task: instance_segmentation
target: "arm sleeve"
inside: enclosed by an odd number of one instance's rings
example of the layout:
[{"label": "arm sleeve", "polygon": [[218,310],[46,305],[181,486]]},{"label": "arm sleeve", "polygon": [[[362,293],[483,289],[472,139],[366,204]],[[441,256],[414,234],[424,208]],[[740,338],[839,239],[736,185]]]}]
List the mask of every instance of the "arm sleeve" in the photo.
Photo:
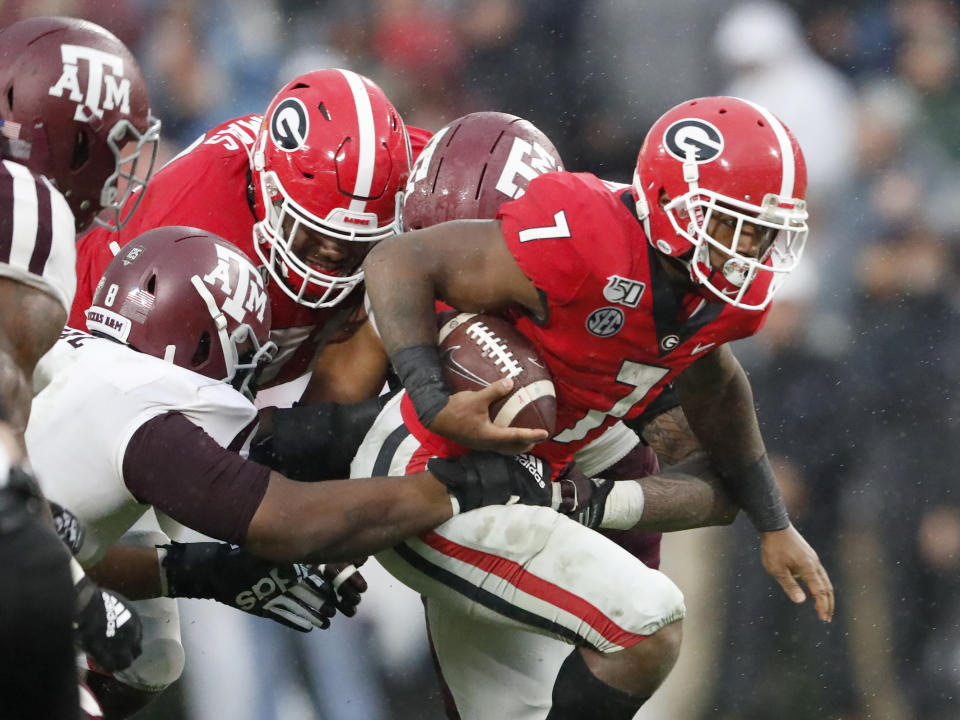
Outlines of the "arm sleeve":
[{"label": "arm sleeve", "polygon": [[179,522],[209,536],[232,543],[243,544],[249,525],[266,491],[270,468],[248,460],[218,444],[200,427],[178,412],[170,412],[151,419],[138,428],[131,438],[123,458],[123,475],[127,488],[139,502],[152,505]]}]

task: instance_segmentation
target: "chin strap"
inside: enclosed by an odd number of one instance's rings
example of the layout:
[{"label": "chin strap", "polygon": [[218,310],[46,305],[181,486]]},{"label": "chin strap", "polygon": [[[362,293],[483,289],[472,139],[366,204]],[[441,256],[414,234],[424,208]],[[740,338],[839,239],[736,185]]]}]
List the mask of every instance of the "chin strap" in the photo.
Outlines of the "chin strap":
[{"label": "chin strap", "polygon": [[198,274],[191,277],[191,282],[205,303],[211,316],[214,320],[217,329],[217,333],[221,346],[228,376],[223,380],[231,380],[236,372],[236,361],[234,354],[233,346],[227,333],[227,320],[214,298]]}]

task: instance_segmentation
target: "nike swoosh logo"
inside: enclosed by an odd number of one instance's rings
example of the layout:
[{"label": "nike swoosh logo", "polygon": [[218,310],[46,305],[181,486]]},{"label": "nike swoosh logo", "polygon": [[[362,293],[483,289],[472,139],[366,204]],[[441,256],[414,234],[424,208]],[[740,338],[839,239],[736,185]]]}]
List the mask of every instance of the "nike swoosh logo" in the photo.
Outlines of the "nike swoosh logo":
[{"label": "nike swoosh logo", "polygon": [[717,344],[714,342],[706,344],[702,345],[698,343],[691,351],[691,355],[695,355],[715,346]]}]

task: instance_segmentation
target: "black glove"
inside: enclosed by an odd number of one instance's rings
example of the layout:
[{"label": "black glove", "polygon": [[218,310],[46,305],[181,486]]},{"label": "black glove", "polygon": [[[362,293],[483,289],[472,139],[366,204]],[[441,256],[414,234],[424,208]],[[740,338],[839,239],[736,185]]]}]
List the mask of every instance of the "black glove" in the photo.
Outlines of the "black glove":
[{"label": "black glove", "polygon": [[455,458],[430,458],[426,469],[445,485],[450,493],[458,502],[460,512],[466,512],[486,505],[520,503],[533,505],[550,506],[552,497],[550,486],[551,467],[545,460],[529,454],[510,456],[492,452],[472,452]]},{"label": "black glove", "polygon": [[58,536],[70,550],[75,557],[83,544],[85,536],[85,529],[79,518],[70,511],[55,502],[47,500],[54,520],[56,532]]},{"label": "black glove", "polygon": [[554,483],[554,498],[553,507],[585,526],[595,530],[599,527],[603,518],[607,499],[614,486],[614,481],[600,478],[588,478],[571,463],[562,469]]},{"label": "black glove", "polygon": [[367,590],[368,586],[366,581],[357,568],[367,559],[362,560],[351,564],[342,563],[321,565],[317,568],[335,592],[336,600],[336,607],[344,616],[353,617],[361,600],[361,594]]},{"label": "black glove", "polygon": [[38,515],[42,507],[43,497],[36,480],[28,469],[18,465],[11,467],[6,477],[0,478],[0,534],[12,532],[29,522],[31,517]]},{"label": "black glove", "polygon": [[128,600],[118,593],[102,589],[84,575],[75,583],[76,599],[75,628],[78,644],[97,668],[108,673],[114,673],[127,668],[141,654],[142,626],[138,616]]},{"label": "black glove", "polygon": [[309,632],[314,626],[325,630],[336,611],[336,595],[331,586],[309,566],[296,563],[275,563],[255,556],[233,545],[218,542],[184,543],[174,542],[158,547],[165,552],[160,565],[166,576],[167,596],[212,599],[245,612],[270,619],[301,632]]}]

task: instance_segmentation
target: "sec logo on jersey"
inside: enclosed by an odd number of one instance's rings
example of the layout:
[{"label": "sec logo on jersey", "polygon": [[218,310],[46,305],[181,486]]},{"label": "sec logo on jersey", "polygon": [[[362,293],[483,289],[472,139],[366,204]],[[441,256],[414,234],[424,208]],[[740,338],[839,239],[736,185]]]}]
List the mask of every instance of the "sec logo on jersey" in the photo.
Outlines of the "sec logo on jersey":
[{"label": "sec logo on jersey", "polygon": [[614,335],[620,331],[624,325],[625,319],[623,311],[616,307],[606,306],[593,311],[588,317],[586,321],[586,329],[592,334],[598,337],[609,337]]}]

